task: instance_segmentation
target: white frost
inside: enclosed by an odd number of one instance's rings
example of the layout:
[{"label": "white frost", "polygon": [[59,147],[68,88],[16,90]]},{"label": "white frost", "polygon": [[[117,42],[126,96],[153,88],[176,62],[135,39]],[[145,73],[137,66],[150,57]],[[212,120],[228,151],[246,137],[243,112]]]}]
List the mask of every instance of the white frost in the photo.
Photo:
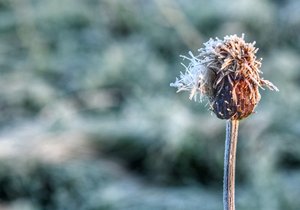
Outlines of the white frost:
[{"label": "white frost", "polygon": [[199,59],[192,54],[192,52],[188,52],[191,57],[189,57],[181,55],[180,57],[184,59],[188,59],[190,62],[188,66],[187,66],[182,63],[181,63],[185,68],[185,72],[180,72],[180,79],[176,78],[175,82],[170,84],[170,86],[178,88],[177,92],[184,91],[190,91],[190,97],[188,98],[193,99],[193,97],[196,102],[197,98],[197,95],[200,94],[200,100],[202,99],[203,93],[201,90],[202,85],[204,78],[205,73],[206,75],[207,68],[203,65]]}]

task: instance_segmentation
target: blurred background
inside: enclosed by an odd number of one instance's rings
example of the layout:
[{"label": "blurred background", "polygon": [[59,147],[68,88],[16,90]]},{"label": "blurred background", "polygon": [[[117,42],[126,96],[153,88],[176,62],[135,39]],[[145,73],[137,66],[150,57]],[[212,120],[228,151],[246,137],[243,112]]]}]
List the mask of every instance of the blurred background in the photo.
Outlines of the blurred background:
[{"label": "blurred background", "polygon": [[281,92],[261,91],[262,99],[254,114],[241,122],[238,146],[236,207],[240,210],[300,210],[300,58],[300,1],[296,0],[218,0],[14,0],[0,0],[0,210],[7,210],[187,210],[222,210],[222,183],[225,122],[211,115],[204,104],[188,100],[188,92],[176,94],[176,89],[168,87],[182,69],[180,54],[187,54],[190,50],[195,53],[211,37],[222,38],[226,35],[244,33],[247,42],[257,41],[258,57],[263,57],[264,78],[271,80]]}]

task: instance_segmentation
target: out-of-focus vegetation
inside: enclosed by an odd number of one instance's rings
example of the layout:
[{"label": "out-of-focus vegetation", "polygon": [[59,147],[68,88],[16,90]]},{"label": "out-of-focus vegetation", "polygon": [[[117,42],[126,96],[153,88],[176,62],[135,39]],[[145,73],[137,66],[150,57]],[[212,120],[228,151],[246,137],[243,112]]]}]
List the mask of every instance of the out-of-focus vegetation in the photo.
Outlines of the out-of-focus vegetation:
[{"label": "out-of-focus vegetation", "polygon": [[237,165],[237,210],[300,210],[300,93],[300,1],[296,0],[244,0],[240,1],[162,0],[0,0],[0,7],[0,209],[17,210],[61,209],[100,210],[211,210],[222,209],[222,187],[224,132],[225,122],[211,116],[204,104],[188,101],[188,93],[178,94],[169,85],[183,68],[180,64],[179,54],[186,54],[190,50],[194,52],[211,37],[245,33],[247,42],[257,41],[259,56],[264,58],[262,69],[266,77],[279,87],[280,93],[262,91],[262,98],[256,113],[241,123]]}]

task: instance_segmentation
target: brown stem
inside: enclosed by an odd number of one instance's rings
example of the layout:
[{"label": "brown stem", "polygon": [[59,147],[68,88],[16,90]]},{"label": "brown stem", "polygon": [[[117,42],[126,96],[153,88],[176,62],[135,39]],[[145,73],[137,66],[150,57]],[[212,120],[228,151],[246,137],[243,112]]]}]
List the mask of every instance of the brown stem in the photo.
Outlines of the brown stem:
[{"label": "brown stem", "polygon": [[239,121],[237,120],[227,120],[226,123],[226,139],[225,143],[224,164],[224,171],[223,200],[224,210],[235,210],[235,173],[236,153],[238,130]]}]

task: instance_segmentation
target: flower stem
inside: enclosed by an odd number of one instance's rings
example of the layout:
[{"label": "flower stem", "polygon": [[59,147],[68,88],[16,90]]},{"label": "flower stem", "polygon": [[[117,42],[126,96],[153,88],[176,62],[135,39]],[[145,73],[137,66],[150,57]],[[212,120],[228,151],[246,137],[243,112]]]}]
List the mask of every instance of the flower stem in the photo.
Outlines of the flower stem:
[{"label": "flower stem", "polygon": [[237,120],[227,120],[226,123],[226,138],[225,143],[224,164],[224,173],[223,194],[223,200],[224,210],[235,210],[235,173],[236,153],[238,130],[239,121]]}]

